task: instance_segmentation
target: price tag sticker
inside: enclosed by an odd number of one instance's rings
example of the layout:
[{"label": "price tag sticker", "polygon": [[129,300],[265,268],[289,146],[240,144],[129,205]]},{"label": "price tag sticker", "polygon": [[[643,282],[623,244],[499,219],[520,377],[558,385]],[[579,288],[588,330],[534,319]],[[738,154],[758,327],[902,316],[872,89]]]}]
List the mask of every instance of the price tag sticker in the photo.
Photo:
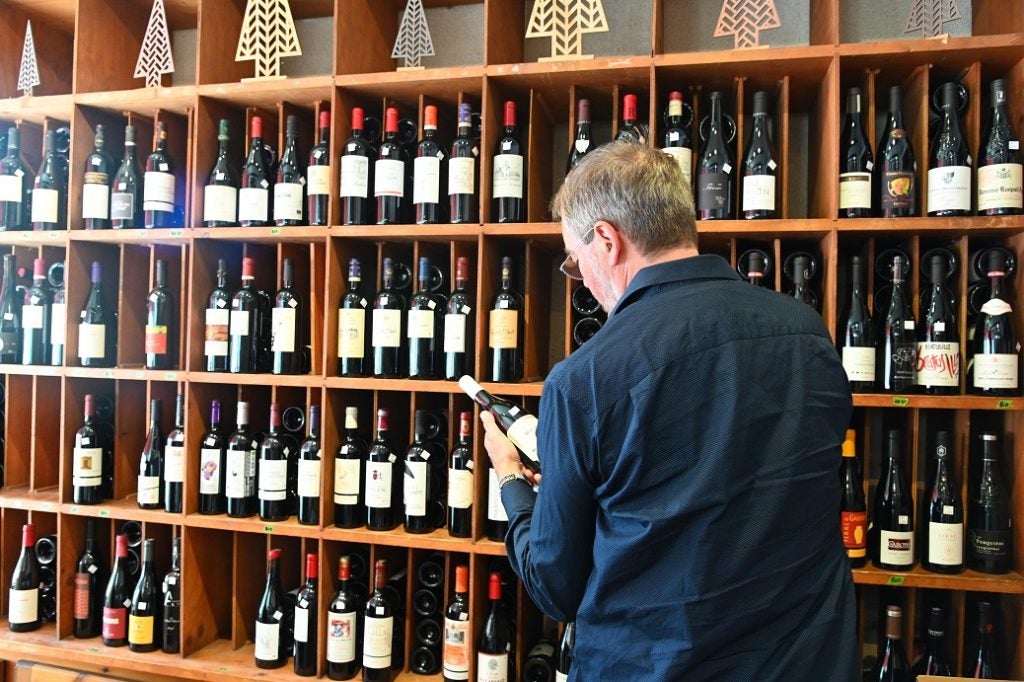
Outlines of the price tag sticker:
[{"label": "price tag sticker", "polygon": [[217,672],[222,673],[227,673],[230,669],[226,666],[222,666],[217,669]]},{"label": "price tag sticker", "polygon": [[273,618],[278,621],[280,621],[283,616],[282,612],[278,610],[273,614]]},{"label": "price tag sticker", "polygon": [[87,572],[91,573],[89,574],[94,574],[98,571],[98,567],[94,564],[93,564],[88,567]]},{"label": "price tag sticker", "polygon": [[273,227],[275,228],[271,228],[270,233],[271,235],[276,236],[281,234],[281,228],[279,227]]},{"label": "price tag sticker", "polygon": [[274,525],[265,525],[263,529],[265,533],[273,533],[274,529]]},{"label": "price tag sticker", "polygon": [[111,370],[107,370],[103,372],[103,378],[113,378],[113,371]]},{"label": "price tag sticker", "polygon": [[89,649],[90,653],[100,653],[100,651],[101,651],[99,647],[90,647]]},{"label": "price tag sticker", "polygon": [[304,609],[308,608],[308,601],[304,598],[303,598],[299,600],[298,605],[300,608]]},{"label": "price tag sticker", "polygon": [[381,606],[376,606],[375,609],[376,615],[383,616],[385,612],[385,608]]},{"label": "price tag sticker", "polygon": [[183,230],[179,229],[175,229],[170,231],[170,236],[173,237],[179,237],[183,236],[184,232]]},{"label": "price tag sticker", "polygon": [[1010,409],[1013,407],[1014,401],[1012,400],[999,400],[997,403],[997,409]]},{"label": "price tag sticker", "polygon": [[100,509],[98,514],[102,517],[109,517],[110,513],[108,509]]},{"label": "price tag sticker", "polygon": [[126,598],[123,602],[123,604],[125,608],[129,608],[131,605],[131,600],[130,598]]},{"label": "price tag sticker", "polygon": [[142,610],[146,610],[148,607],[148,602],[140,601],[138,605],[138,609]]},{"label": "price tag sticker", "polygon": [[894,406],[901,407],[907,407],[910,403],[910,399],[906,397],[899,396],[895,396],[892,400]]},{"label": "price tag sticker", "polygon": [[895,586],[902,585],[905,580],[904,576],[893,575],[889,577],[887,583],[890,586]]}]

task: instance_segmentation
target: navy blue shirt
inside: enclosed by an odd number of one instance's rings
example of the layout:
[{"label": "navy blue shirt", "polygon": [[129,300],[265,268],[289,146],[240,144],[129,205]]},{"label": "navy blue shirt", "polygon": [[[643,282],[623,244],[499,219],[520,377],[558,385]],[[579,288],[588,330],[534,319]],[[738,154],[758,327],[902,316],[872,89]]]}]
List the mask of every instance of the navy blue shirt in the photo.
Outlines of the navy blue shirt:
[{"label": "navy blue shirt", "polygon": [[636,275],[600,333],[550,372],[539,404],[538,449],[544,472],[539,494],[520,481],[505,485],[501,496],[511,524],[506,543],[510,561],[536,605],[551,618],[578,623],[571,681],[731,681],[859,681],[853,585],[841,538],[838,514],[840,447],[851,414],[851,396],[844,369],[819,315],[801,302],[745,283],[719,256],[702,255],[646,267]]}]

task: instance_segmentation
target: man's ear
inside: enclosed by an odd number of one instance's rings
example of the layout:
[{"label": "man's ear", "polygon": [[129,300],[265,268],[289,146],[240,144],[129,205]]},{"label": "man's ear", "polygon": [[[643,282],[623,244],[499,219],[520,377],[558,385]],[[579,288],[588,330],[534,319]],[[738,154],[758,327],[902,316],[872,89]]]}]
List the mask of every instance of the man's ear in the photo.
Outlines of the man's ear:
[{"label": "man's ear", "polygon": [[625,244],[622,234],[612,223],[603,220],[595,223],[594,239],[599,243],[593,247],[598,253],[597,257],[603,260],[608,267],[618,266],[625,257]]}]

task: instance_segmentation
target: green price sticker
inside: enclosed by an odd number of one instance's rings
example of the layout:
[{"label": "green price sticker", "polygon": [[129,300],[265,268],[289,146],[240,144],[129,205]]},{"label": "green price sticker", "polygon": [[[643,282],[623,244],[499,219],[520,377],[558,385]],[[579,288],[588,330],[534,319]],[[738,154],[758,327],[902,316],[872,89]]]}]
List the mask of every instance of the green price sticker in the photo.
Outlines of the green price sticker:
[{"label": "green price sticker", "polygon": [[96,647],[90,647],[89,650],[92,653],[100,653],[100,648]]},{"label": "green price sticker", "polygon": [[267,533],[273,533],[274,529],[274,525],[265,525],[263,530]]},{"label": "green price sticker", "polygon": [[1013,405],[1013,400],[1000,400],[997,404],[997,409],[1011,409]]},{"label": "green price sticker", "polygon": [[103,372],[103,378],[112,378],[113,376],[113,371],[109,370],[107,370]]},{"label": "green price sticker", "polygon": [[26,232],[28,233],[23,233],[20,235],[20,239],[24,241],[28,240],[34,234],[31,232]]},{"label": "green price sticker", "polygon": [[52,231],[48,233],[48,237],[51,239],[58,239],[61,235],[62,233],[54,231]]},{"label": "green price sticker", "polygon": [[52,509],[52,503],[46,502],[41,505],[42,510],[48,511],[48,510]]},{"label": "green price sticker", "polygon": [[902,585],[905,580],[904,576],[899,576],[893,575],[888,578],[887,584],[891,586],[895,586]]},{"label": "green price sticker", "polygon": [[176,374],[172,372],[167,372],[169,373],[165,373],[164,378],[165,380],[172,381],[176,380]]},{"label": "green price sticker", "polygon": [[72,506],[71,509],[71,513],[73,514],[77,514],[79,511],[79,507],[77,506]]},{"label": "green price sticker", "polygon": [[108,517],[110,513],[108,509],[100,509],[98,514],[102,517]]},{"label": "green price sticker", "polygon": [[277,227],[275,227],[270,229],[270,234],[276,236],[281,234],[281,228]]},{"label": "green price sticker", "polygon": [[180,229],[170,230],[170,236],[173,237],[180,237],[184,234],[183,230]]},{"label": "green price sticker", "polygon": [[910,399],[906,397],[898,396],[893,397],[893,405],[899,407],[907,407],[910,403]]},{"label": "green price sticker", "polygon": [[140,230],[136,230],[136,236],[140,238],[147,238],[149,235],[149,231],[146,229],[138,229]]},{"label": "green price sticker", "polygon": [[227,673],[229,670],[229,668],[225,666],[222,666],[217,669],[217,672],[222,673]]}]

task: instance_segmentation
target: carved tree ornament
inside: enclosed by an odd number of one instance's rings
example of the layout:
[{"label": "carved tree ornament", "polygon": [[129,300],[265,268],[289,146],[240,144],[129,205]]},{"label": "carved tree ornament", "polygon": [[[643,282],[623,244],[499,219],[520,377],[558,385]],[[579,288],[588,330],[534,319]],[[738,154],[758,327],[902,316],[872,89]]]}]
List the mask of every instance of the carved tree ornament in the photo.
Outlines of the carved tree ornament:
[{"label": "carved tree ornament", "polygon": [[782,24],[775,0],[724,0],[713,37],[722,37],[734,35],[734,48],[760,47],[760,31],[780,28]]},{"label": "carved tree ornament", "polygon": [[421,66],[421,58],[435,55],[434,47],[421,0],[408,0],[394,45],[392,55],[393,59],[404,58],[404,68],[417,68]]},{"label": "carved tree ornament", "polygon": [[175,70],[171,48],[168,24],[163,0],[154,0],[149,21],[140,51],[133,78],[146,78],[146,87],[159,87],[161,83],[161,75],[171,73]]},{"label": "carved tree ornament", "polygon": [[17,88],[22,91],[25,95],[31,95],[34,87],[40,85],[41,83],[38,71],[38,65],[31,24],[31,20],[27,20],[26,29],[21,60]]},{"label": "carved tree ornament", "polygon": [[540,38],[549,37],[551,42],[551,56],[542,58],[538,61],[551,61],[593,58],[593,55],[582,55],[583,35],[587,33],[609,32],[609,27],[603,6],[603,0],[536,0],[531,13],[525,38]]},{"label": "carved tree ornament", "polygon": [[906,33],[923,31],[923,36],[927,38],[939,36],[944,33],[943,24],[963,18],[959,10],[956,0],[914,0],[908,18]]},{"label": "carved tree ornament", "polygon": [[248,0],[236,52],[236,61],[251,60],[255,62],[255,79],[283,78],[280,73],[280,59],[287,57],[300,56],[302,53],[288,0]]}]

